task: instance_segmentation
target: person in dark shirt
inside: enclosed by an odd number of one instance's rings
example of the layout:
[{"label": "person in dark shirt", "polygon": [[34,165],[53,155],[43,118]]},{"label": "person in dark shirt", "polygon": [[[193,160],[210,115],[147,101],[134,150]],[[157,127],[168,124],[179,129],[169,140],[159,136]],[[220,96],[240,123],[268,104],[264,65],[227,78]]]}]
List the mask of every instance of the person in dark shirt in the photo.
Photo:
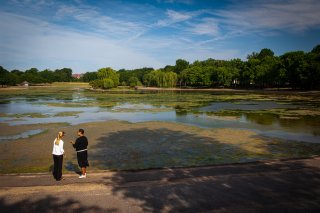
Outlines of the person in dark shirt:
[{"label": "person in dark shirt", "polygon": [[72,143],[74,148],[76,149],[77,155],[78,164],[81,169],[81,173],[83,173],[78,177],[81,178],[86,178],[86,167],[90,166],[89,165],[87,157],[88,157],[87,151],[88,141],[87,137],[85,136],[84,135],[84,131],[83,129],[79,129],[77,133],[79,137],[77,138],[75,142],[71,141],[69,142]]}]

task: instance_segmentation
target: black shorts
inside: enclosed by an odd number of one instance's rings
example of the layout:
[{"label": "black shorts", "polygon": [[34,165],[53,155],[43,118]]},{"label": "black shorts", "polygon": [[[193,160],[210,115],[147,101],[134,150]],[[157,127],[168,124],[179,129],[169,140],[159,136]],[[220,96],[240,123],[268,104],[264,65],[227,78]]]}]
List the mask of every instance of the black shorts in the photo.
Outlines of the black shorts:
[{"label": "black shorts", "polygon": [[79,167],[88,167],[89,165],[87,157],[88,157],[87,151],[83,151],[81,152],[77,152],[77,158]]}]

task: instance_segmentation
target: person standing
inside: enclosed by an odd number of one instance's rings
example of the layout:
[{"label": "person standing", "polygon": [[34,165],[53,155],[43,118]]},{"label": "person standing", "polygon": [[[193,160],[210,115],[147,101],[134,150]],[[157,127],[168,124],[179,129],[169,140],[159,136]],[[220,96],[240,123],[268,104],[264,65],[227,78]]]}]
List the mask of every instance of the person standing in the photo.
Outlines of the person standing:
[{"label": "person standing", "polygon": [[81,169],[81,175],[78,177],[81,178],[86,178],[86,167],[90,166],[89,165],[88,160],[87,146],[88,148],[88,140],[86,136],[84,136],[84,131],[83,129],[79,129],[77,133],[79,137],[77,138],[75,142],[71,141],[69,142],[72,143],[74,148],[76,149],[77,155],[78,164]]},{"label": "person standing", "polygon": [[58,134],[58,135],[55,139],[53,145],[53,151],[52,151],[54,163],[53,174],[54,178],[58,181],[62,180],[62,166],[63,162],[64,148],[63,149],[64,143],[62,139],[65,134],[63,131],[59,131]]}]

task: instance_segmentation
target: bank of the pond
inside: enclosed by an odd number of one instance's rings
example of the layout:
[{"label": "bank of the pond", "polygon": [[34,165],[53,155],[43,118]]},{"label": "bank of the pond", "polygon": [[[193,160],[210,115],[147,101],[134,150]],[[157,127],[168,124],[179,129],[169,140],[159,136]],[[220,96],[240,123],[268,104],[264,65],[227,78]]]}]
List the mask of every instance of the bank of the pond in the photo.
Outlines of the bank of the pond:
[{"label": "bank of the pond", "polygon": [[180,91],[201,92],[241,92],[268,93],[286,93],[290,94],[290,93],[294,94],[297,93],[304,94],[302,93],[311,94],[320,94],[320,90],[300,90],[289,88],[266,88],[262,89],[252,88],[244,89],[246,88],[190,88],[181,88],[179,87],[169,88],[149,87],[145,87],[139,86],[134,88],[137,90],[144,91]]},{"label": "bank of the pond", "polygon": [[[89,151],[90,171],[107,170],[130,170],[155,168],[200,166],[217,164],[249,162],[261,160],[306,157],[320,154],[320,144],[289,141],[260,136],[255,132],[247,130],[238,130],[226,128],[218,129],[205,129],[192,126],[166,122],[150,122],[134,123],[115,121],[86,123],[73,126],[64,124],[42,124],[41,127],[44,131],[29,138],[21,138],[0,143],[0,149],[3,153],[0,157],[0,173],[49,172],[52,168],[52,144],[57,132],[61,130],[66,132],[65,141],[66,156],[64,160],[64,172],[72,172],[77,171],[77,162],[74,150],[69,142],[77,137],[76,133],[79,128],[85,129],[85,133],[89,139]],[[25,131],[40,128],[40,125],[33,125],[11,126],[2,125],[3,131],[19,132],[19,128]]]}]

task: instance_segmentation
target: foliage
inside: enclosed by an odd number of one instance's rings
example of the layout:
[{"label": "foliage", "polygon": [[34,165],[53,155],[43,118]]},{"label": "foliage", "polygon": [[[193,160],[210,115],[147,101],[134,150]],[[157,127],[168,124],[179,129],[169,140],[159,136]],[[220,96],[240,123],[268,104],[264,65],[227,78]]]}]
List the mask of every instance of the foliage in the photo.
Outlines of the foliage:
[{"label": "foliage", "polygon": [[140,83],[143,82],[144,76],[148,74],[149,73],[155,69],[151,68],[142,68],[140,69],[128,70],[122,69],[118,71],[119,75],[119,79],[121,83],[121,85],[126,86],[126,85],[130,85],[130,78],[134,77],[137,78]]},{"label": "foliage", "polygon": [[82,80],[85,82],[90,82],[98,79],[97,72],[86,72],[83,76]]},{"label": "foliage", "polygon": [[110,89],[114,87],[114,81],[110,78],[105,78],[101,81],[103,81],[103,88],[106,89]]},{"label": "foliage", "polygon": [[129,86],[133,87],[137,86],[141,86],[142,84],[137,77],[130,77],[129,82]]},{"label": "foliage", "polygon": [[[244,88],[255,87],[259,88],[278,87],[288,87],[304,89],[320,89],[320,45],[316,45],[311,52],[306,52],[300,51],[288,52],[280,56],[275,56],[273,51],[267,48],[263,48],[260,52],[254,52],[247,56],[247,61],[243,61],[239,59],[223,60],[208,59],[203,61],[195,61],[191,63],[183,59],[178,59],[174,66],[168,65],[163,68],[156,70],[152,68],[145,68],[130,70],[121,69],[117,72],[109,67],[100,69],[96,72],[86,72],[81,80],[85,82],[89,82],[94,88],[105,88],[103,79],[107,78],[113,80],[113,87],[117,87],[120,83],[124,86],[137,86],[142,84],[146,86],[165,87],[185,86],[186,87],[240,87]],[[20,83],[25,80],[31,83],[44,83],[72,81],[72,70],[67,68],[53,71],[47,69],[42,71],[32,68],[24,72],[17,70],[13,70],[10,72],[2,67],[0,67],[0,85],[15,85]],[[112,81],[108,81],[108,88]]]},{"label": "foliage", "polygon": [[189,62],[183,59],[178,59],[177,61],[176,59],[176,64],[174,68],[173,67],[174,72],[176,72],[178,74],[182,72],[184,70],[188,68],[189,64]]},{"label": "foliage", "polygon": [[119,74],[111,68],[109,67],[105,68],[102,68],[100,69],[96,72],[87,72],[84,76],[84,80],[89,81],[90,86],[94,87],[92,88],[110,89],[118,86],[119,84]]},{"label": "foliage", "polygon": [[177,74],[171,71],[167,72],[159,70],[154,70],[145,76],[144,81],[145,84],[149,86],[162,87],[175,87],[177,82]]},{"label": "foliage", "polygon": [[101,79],[95,79],[97,80],[90,81],[89,84],[90,86],[96,89],[97,88],[103,88],[104,86],[103,84],[103,80]]},{"label": "foliage", "polygon": [[117,87],[119,84],[119,74],[111,68],[109,67],[105,68],[103,68],[99,69],[97,73],[97,77],[100,79],[105,79],[107,78],[112,80],[113,82],[113,87]]},{"label": "foliage", "polygon": [[68,68],[58,69],[54,71],[53,71],[46,69],[42,71],[40,71],[36,68],[32,68],[27,70],[23,72],[19,70],[13,70],[10,72],[1,67],[0,70],[1,77],[0,78],[0,84],[3,85],[16,85],[21,83],[24,81],[26,81],[32,84],[46,83],[59,82],[68,82],[72,81],[72,70]]}]

